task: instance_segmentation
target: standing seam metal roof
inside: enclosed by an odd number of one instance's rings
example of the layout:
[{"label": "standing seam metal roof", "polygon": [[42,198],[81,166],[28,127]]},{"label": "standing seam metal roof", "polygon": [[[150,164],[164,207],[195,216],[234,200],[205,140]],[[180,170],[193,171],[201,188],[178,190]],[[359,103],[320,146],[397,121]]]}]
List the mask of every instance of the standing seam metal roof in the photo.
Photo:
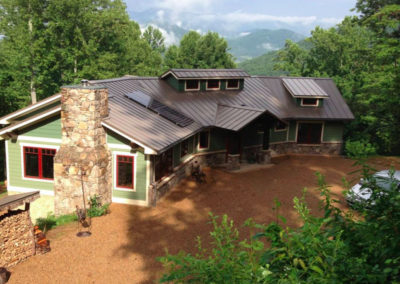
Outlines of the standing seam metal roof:
[{"label": "standing seam metal roof", "polygon": [[329,97],[329,95],[321,88],[318,85],[314,80],[315,79],[307,78],[283,78],[282,80],[285,86],[291,94],[295,97]]},{"label": "standing seam metal roof", "polygon": [[171,74],[178,79],[223,79],[236,78],[240,78],[251,77],[248,73],[241,69],[170,69],[170,70],[161,75],[160,78],[163,78],[169,74]]}]

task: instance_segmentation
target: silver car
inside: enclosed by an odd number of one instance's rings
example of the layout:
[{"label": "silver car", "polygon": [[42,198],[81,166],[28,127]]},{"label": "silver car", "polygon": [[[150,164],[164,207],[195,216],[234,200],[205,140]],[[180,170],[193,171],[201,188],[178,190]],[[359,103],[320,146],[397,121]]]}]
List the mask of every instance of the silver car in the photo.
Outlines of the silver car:
[{"label": "silver car", "polygon": [[[371,197],[372,193],[371,189],[367,187],[368,182],[361,178],[360,182],[355,185],[351,188],[347,194],[346,199],[351,204],[359,203],[357,204],[367,203]],[[373,175],[377,185],[384,190],[389,190],[394,182],[394,184],[400,192],[400,171],[394,171],[392,172],[388,170],[384,170],[378,172]],[[370,201],[370,204],[373,205],[375,201]],[[391,179],[391,175],[393,172],[393,179]]]}]

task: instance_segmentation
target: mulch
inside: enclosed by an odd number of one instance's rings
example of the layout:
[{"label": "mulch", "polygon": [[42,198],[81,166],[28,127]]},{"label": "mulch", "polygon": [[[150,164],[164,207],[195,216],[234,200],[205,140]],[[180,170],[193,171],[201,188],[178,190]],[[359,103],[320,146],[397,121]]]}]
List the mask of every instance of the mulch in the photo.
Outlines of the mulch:
[{"label": "mulch", "polygon": [[[298,226],[300,222],[293,207],[293,198],[300,195],[304,187],[308,187],[307,201],[312,212],[318,213],[320,197],[316,190],[316,178],[314,173],[318,171],[324,174],[331,188],[333,196],[343,201],[342,176],[350,180],[360,178],[356,175],[348,176],[354,169],[350,160],[339,157],[309,157],[293,156],[278,163],[272,167],[243,173],[231,173],[215,169],[207,169],[207,184],[198,185],[190,180],[185,180],[165,196],[154,209],[135,206],[112,204],[110,208],[111,213],[105,216],[93,219],[92,236],[85,238],[76,238],[77,224],[72,224],[56,228],[48,233],[47,237],[51,242],[51,252],[43,255],[37,255],[10,269],[12,274],[9,283],[155,283],[162,273],[162,266],[155,258],[165,255],[165,248],[172,254],[182,250],[193,253],[197,236],[208,241],[211,226],[208,222],[208,213],[212,211],[215,215],[228,214],[239,225],[252,216],[257,223],[268,223],[276,219],[272,208],[276,197],[281,203],[280,214],[287,218],[287,226]],[[387,168],[393,163],[400,169],[400,158],[377,158],[374,162],[377,169]],[[241,236],[248,237],[244,230]]]}]

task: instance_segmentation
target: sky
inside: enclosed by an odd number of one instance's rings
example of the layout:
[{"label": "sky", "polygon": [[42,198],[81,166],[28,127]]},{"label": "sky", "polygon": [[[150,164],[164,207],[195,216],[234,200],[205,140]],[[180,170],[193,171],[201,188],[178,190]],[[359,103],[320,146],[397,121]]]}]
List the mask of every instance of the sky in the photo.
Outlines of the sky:
[{"label": "sky", "polygon": [[222,31],[246,32],[246,29],[263,28],[291,28],[299,32],[308,33],[316,26],[328,27],[333,26],[338,23],[347,15],[356,14],[350,11],[355,5],[356,0],[125,0],[131,16],[135,21],[135,14],[139,22],[151,17],[154,20],[184,27],[186,29],[204,29]]}]

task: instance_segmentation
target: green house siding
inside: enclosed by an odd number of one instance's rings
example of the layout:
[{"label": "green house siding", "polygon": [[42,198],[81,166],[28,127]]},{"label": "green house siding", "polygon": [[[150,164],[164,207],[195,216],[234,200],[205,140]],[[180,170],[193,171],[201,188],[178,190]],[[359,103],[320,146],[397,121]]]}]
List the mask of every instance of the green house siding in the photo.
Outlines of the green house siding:
[{"label": "green house siding", "polygon": [[270,143],[282,142],[286,142],[287,140],[287,134],[288,130],[287,129],[282,131],[275,131],[273,127],[271,127],[270,132]]},{"label": "green house siding", "polygon": [[289,135],[288,140],[292,142],[295,141],[296,141],[297,133],[296,134],[297,128],[297,122],[295,121],[290,121],[289,124]]},{"label": "green house siding", "polygon": [[324,142],[335,142],[342,141],[343,135],[343,131],[344,127],[343,123],[339,122],[325,122],[324,128],[323,139]]},{"label": "green house siding", "polygon": [[241,130],[240,134],[241,138],[241,144],[245,147],[258,145],[262,145],[263,143],[262,138],[263,140],[263,136],[262,134],[260,135],[258,131],[259,128],[256,122],[253,122]]},{"label": "green house siding", "polygon": [[[130,199],[139,200],[146,200],[146,191],[147,187],[146,182],[146,155],[140,151],[134,152],[127,150],[111,149],[112,157],[112,166],[113,170],[112,171],[113,189],[112,194],[113,197]],[[116,171],[114,168],[116,164],[116,156],[119,154],[125,154],[130,154],[135,155],[136,162],[135,177],[135,191],[123,190],[116,188],[116,176],[115,178]]]},{"label": "green house siding", "polygon": [[225,150],[226,148],[226,135],[228,131],[218,128],[214,128],[210,129],[210,146],[209,151],[214,151]]},{"label": "green house siding", "polygon": [[24,178],[23,167],[23,145],[28,145],[34,147],[53,146],[58,146],[58,143],[52,143],[46,142],[45,144],[41,142],[31,141],[22,141],[12,142],[11,140],[7,140],[8,156],[8,171],[9,175],[8,180],[8,186],[12,188],[13,187],[30,188],[38,190],[38,189],[43,190],[49,191],[53,191],[53,181],[44,181],[32,179],[28,179]]},{"label": "green house siding", "polygon": [[166,78],[166,80],[169,84],[171,86],[177,90],[180,91],[184,91],[185,86],[185,82],[182,80],[177,80],[174,76],[170,75]]},{"label": "green house siding", "polygon": [[129,146],[130,145],[130,141],[127,139],[121,136],[110,130],[106,129],[107,141],[108,144],[113,144],[124,145]]},{"label": "green house siding", "polygon": [[37,137],[61,139],[61,123],[60,114],[55,116],[47,119],[32,126],[25,128],[20,131],[20,135],[26,136]]}]

